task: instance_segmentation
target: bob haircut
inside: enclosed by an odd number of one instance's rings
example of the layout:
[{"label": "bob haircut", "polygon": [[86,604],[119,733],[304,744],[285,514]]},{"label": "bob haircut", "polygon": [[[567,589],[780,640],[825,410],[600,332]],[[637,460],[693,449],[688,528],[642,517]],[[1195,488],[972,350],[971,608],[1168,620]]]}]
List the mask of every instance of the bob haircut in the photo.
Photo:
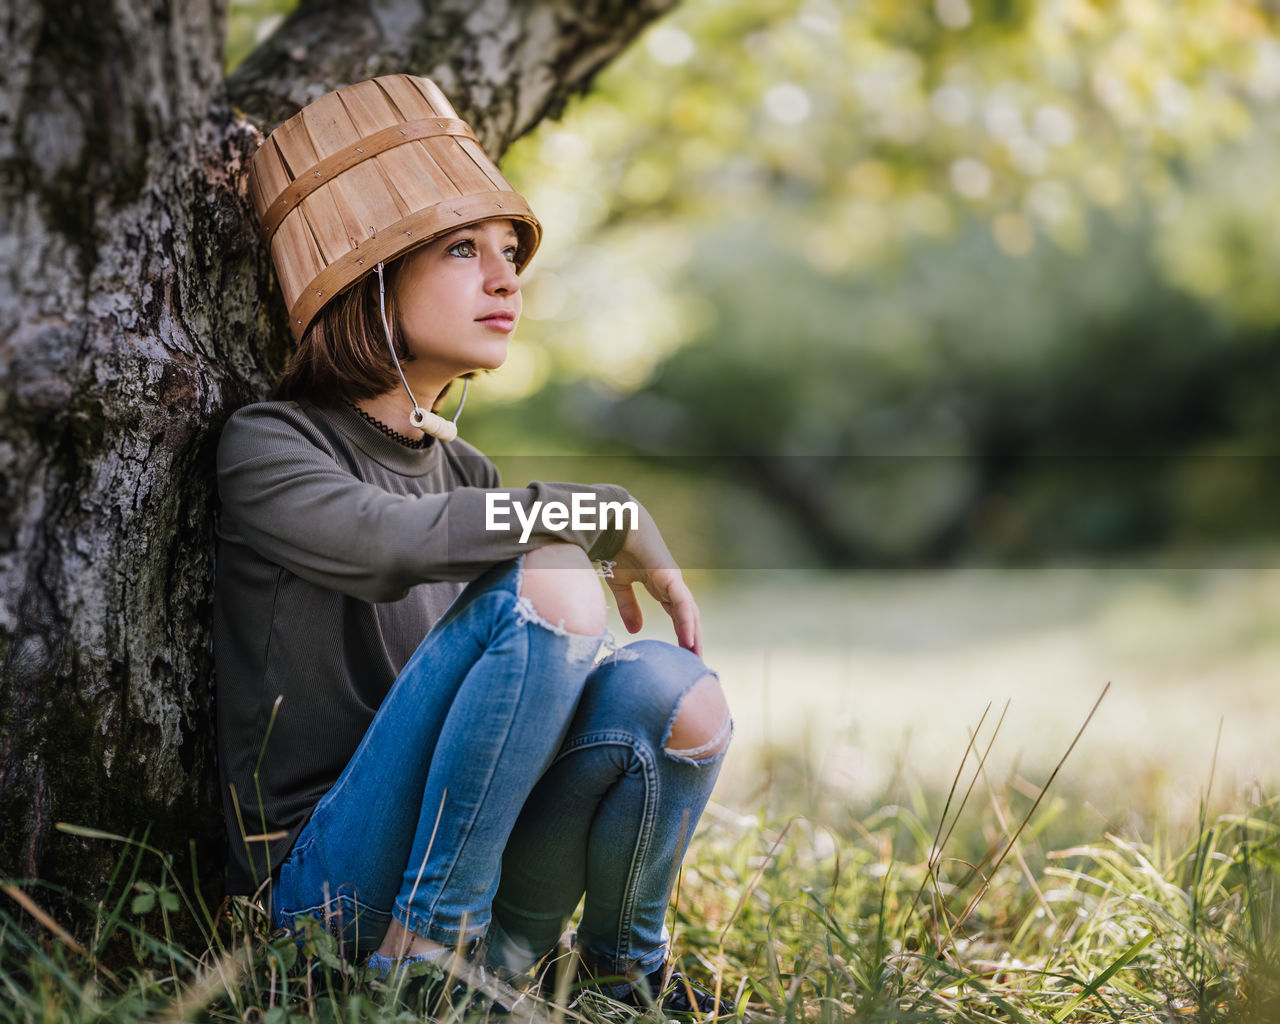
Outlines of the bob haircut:
[{"label": "bob haircut", "polygon": [[[387,392],[401,383],[389,353],[380,314],[378,275],[367,275],[325,305],[303,336],[275,389],[274,397],[279,400],[307,399],[326,404],[341,402],[355,403]],[[388,311],[388,325],[400,362],[410,362],[413,358],[402,343],[398,314],[392,298],[397,270],[401,261],[396,259],[384,267]]]}]

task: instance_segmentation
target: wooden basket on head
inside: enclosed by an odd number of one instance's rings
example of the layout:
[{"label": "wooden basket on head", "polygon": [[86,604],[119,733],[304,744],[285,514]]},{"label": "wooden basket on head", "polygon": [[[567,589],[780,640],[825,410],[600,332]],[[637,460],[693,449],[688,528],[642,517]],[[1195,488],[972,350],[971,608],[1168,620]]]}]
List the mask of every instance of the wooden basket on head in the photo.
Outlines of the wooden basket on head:
[{"label": "wooden basket on head", "polygon": [[540,242],[541,227],[523,198],[514,192],[437,86],[426,78],[394,74],[357,83],[320,97],[274,130],[249,162],[249,190],[290,312],[290,329],[298,341],[325,304],[377,266],[453,228],[493,218],[511,218],[519,236],[517,270],[522,270]]}]

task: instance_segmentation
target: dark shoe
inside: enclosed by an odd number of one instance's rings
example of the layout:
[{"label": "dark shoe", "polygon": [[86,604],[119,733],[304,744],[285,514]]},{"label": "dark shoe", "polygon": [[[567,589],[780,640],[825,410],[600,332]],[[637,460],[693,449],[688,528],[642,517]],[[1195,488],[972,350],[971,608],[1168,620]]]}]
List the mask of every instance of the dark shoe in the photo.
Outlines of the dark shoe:
[{"label": "dark shoe", "polygon": [[[618,1001],[640,1008],[646,1008],[654,1001],[666,1014],[703,1020],[710,1016],[719,1017],[728,1017],[736,1014],[736,1004],[722,994],[717,1002],[715,992],[693,982],[678,971],[673,971],[664,989],[663,984],[667,968],[663,966],[647,975],[643,982],[634,983],[630,995]],[[646,999],[640,988],[641,984],[646,986],[651,999]]]}]

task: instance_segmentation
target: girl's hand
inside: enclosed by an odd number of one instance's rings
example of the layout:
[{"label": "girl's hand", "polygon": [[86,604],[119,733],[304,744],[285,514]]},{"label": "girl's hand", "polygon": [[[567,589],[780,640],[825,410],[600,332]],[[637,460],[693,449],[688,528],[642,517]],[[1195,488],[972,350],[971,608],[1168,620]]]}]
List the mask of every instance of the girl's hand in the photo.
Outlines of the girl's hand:
[{"label": "girl's hand", "polygon": [[643,612],[632,586],[638,582],[659,602],[673,621],[678,645],[702,656],[699,610],[694,599],[650,514],[641,507],[639,527],[631,532],[623,547],[616,555],[611,577],[605,580],[616,599],[619,613],[628,632],[636,633],[643,626]]}]

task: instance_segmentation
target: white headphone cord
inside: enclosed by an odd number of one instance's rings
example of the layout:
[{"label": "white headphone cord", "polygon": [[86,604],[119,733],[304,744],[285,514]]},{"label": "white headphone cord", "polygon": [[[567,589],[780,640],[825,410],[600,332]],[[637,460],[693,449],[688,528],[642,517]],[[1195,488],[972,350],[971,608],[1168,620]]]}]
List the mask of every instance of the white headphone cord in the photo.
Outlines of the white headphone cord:
[{"label": "white headphone cord", "polygon": [[446,420],[438,414],[420,407],[407,381],[400,364],[391,335],[385,309],[385,283],[383,271],[383,262],[378,262],[377,269],[379,284],[380,315],[385,337],[397,372],[413,406],[409,419],[411,426],[445,441],[451,441],[457,437],[457,423],[465,404],[469,385],[469,378],[464,378],[462,395],[452,420]]}]

